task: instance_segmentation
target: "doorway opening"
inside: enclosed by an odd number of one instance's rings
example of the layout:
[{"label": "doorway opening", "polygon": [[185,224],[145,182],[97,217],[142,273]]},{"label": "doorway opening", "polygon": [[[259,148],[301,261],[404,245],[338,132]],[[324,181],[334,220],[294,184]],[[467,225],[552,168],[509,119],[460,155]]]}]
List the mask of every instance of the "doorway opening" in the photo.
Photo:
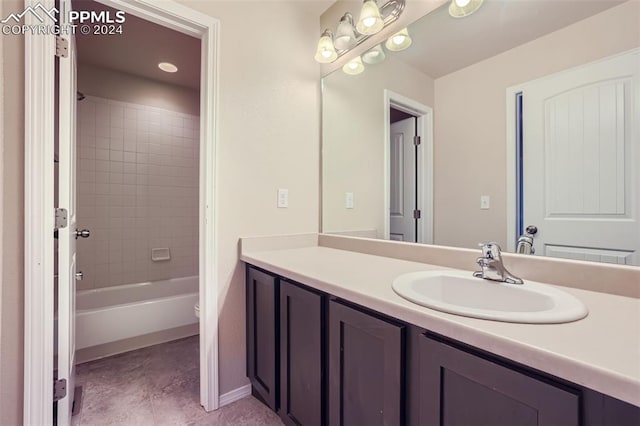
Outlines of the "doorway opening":
[{"label": "doorway opening", "polygon": [[[168,184],[174,188],[167,194],[157,189],[147,192],[147,212],[152,211],[162,226],[161,239],[147,245],[149,257],[144,260],[164,265],[158,268],[155,281],[170,281],[173,277],[195,272],[194,283],[175,286],[181,288],[175,295],[171,289],[159,290],[164,296],[177,296],[185,309],[171,309],[156,317],[138,313],[131,322],[124,315],[118,317],[131,329],[154,325],[188,312],[188,324],[178,325],[175,322],[162,330],[138,330],[140,333],[131,338],[107,340],[104,344],[108,346],[115,342],[144,346],[159,341],[180,337],[163,333],[183,327],[190,329],[186,334],[200,334],[195,338],[201,351],[195,355],[195,367],[199,367],[199,389],[196,386],[194,399],[208,411],[219,407],[217,370],[217,291],[214,273],[218,265],[215,240],[215,146],[217,141],[218,20],[176,3],[149,3],[135,0],[101,0],[92,4],[117,6],[133,21],[135,16],[197,39],[200,45],[192,56],[198,60],[196,80],[201,88],[195,99],[197,122],[187,112],[163,109],[184,115],[166,118],[158,111],[144,108],[162,108],[162,105],[148,105],[140,101],[145,95],[139,91],[128,93],[119,86],[111,84],[112,94],[76,93],[73,54],[65,55],[67,42],[72,53],[75,47],[74,37],[58,40],[51,36],[25,36],[26,62],[25,208],[32,213],[25,229],[25,386],[24,386],[24,421],[29,424],[52,424],[52,408],[57,400],[58,415],[69,412],[58,424],[68,424],[72,406],[75,344],[81,340],[81,326],[76,341],[74,319],[85,312],[76,312],[75,280],[87,279],[85,286],[110,283],[133,290],[127,285],[144,287],[152,280],[125,285],[125,276],[141,280],[144,267],[135,264],[140,255],[129,253],[124,257],[125,250],[132,250],[123,240],[136,240],[138,185],[149,187],[149,180],[158,186]],[[97,235],[89,229],[89,240],[79,240],[79,255],[74,251],[76,236],[81,238],[87,233],[75,227],[75,186],[80,184],[71,174],[77,169],[87,185],[82,194],[89,202],[78,208],[81,221],[83,210],[107,229],[107,250],[80,246]],[[157,165],[170,174],[152,173],[151,152],[137,152],[137,133],[152,134],[151,122],[158,123],[159,143],[175,137],[195,141],[195,146],[182,146],[183,152],[172,151],[171,144],[156,154]],[[93,129],[93,146],[84,143],[75,151],[75,108],[91,110],[84,114]],[[58,379],[68,379],[53,392],[55,328],[51,326],[57,319],[59,332],[66,324],[65,336],[57,335],[57,363],[65,351],[68,364],[66,377],[58,368]],[[58,311],[54,317],[54,265],[61,260],[55,259],[54,229],[58,229],[59,252],[69,251],[69,263],[58,269],[57,295]],[[77,352],[80,360],[123,351],[112,346],[108,348],[94,340],[88,343],[89,350]],[[49,9],[56,7],[60,11],[60,26],[67,25],[71,0],[45,0],[38,3]],[[76,259],[89,265],[93,255],[94,265],[108,263],[107,274],[89,268],[86,277],[76,266]],[[114,331],[111,323],[95,318],[103,336]],[[54,178],[59,178],[59,189],[65,188],[65,197],[54,198]],[[135,136],[126,150],[125,130],[135,128]],[[57,41],[61,47],[56,61],[61,64],[58,69],[51,54]],[[195,300],[207,321],[197,321],[194,310]],[[189,240],[191,245],[174,244],[175,250],[165,242],[173,244],[171,238]],[[108,105],[108,119],[98,113],[98,104]],[[84,128],[87,141],[92,139],[81,122],[78,141],[82,142]],[[170,219],[180,218],[169,227],[162,223],[165,212]],[[90,74],[102,76],[122,70],[95,71]],[[66,216],[58,211],[55,217],[50,212],[56,207],[72,213]],[[176,270],[165,263],[182,257]],[[184,198],[179,206],[170,205],[169,198]],[[122,242],[109,252],[110,241],[120,239]],[[158,204],[149,206],[149,192],[152,192]],[[171,129],[166,135],[161,134],[165,120]],[[116,95],[139,96],[139,99],[120,99]],[[194,160],[196,173],[185,163]],[[112,232],[111,225],[128,225]],[[184,164],[172,164],[168,162],[181,158]],[[154,334],[155,341],[139,342]],[[169,273],[169,279],[161,280],[161,273]],[[57,150],[58,171],[53,168]],[[105,181],[98,186],[96,173]],[[135,165],[125,174],[125,164]],[[96,146],[99,131],[102,148]],[[95,170],[81,164],[92,162]],[[154,221],[144,223],[148,231]],[[56,110],[60,116],[59,123],[54,119]],[[109,296],[114,302],[118,297],[114,293]],[[107,205],[97,206],[98,198]],[[35,19],[27,15],[26,24]],[[108,297],[97,296],[103,303]],[[109,310],[119,304],[109,303]],[[126,117],[127,108],[134,112]],[[100,84],[108,82],[98,77]],[[78,9],[85,9],[84,1]]]},{"label": "doorway opening", "polygon": [[386,239],[429,244],[433,242],[433,142],[432,109],[415,101],[385,89],[385,188],[384,235]]},{"label": "doorway opening", "polygon": [[[71,191],[68,215],[76,227],[75,252],[76,287],[59,291],[60,309],[71,309],[71,315],[58,315],[69,319],[68,333],[58,333],[58,373],[67,378],[70,400],[62,399],[57,405],[58,424],[68,424],[70,410],[81,418],[92,413],[83,413],[78,400],[71,401],[72,390],[85,388],[82,398],[89,407],[108,406],[113,416],[118,416],[117,407],[130,411],[132,402],[118,394],[115,400],[109,390],[100,388],[90,370],[98,358],[103,365],[114,355],[198,335],[199,203],[200,55],[201,40],[132,15],[128,15],[115,34],[77,33],[68,54],[75,57],[76,93],[75,120],[75,147],[71,147],[71,162],[67,168]],[[198,347],[192,354],[178,349],[185,370],[162,358],[165,364],[156,367],[155,374],[173,374],[172,381],[198,383]],[[72,1],[73,9],[116,18],[124,12],[96,2]],[[182,391],[187,403],[200,407],[199,391],[189,388]],[[115,382],[123,381],[132,370],[111,368]],[[162,70],[169,61],[174,66],[169,73]],[[59,270],[67,267],[61,254]],[[153,362],[155,353],[149,350],[148,359]],[[67,293],[72,303],[64,304]]]}]

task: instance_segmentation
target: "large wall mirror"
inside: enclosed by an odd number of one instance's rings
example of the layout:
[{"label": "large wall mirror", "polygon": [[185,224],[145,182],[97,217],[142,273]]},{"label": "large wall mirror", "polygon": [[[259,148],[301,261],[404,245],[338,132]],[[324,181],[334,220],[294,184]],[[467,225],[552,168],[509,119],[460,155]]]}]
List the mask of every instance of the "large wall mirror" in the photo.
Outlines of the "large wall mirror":
[{"label": "large wall mirror", "polygon": [[506,250],[529,254],[640,266],[640,1],[608,1],[486,0],[479,11],[463,19],[450,17],[447,3],[407,27],[412,44],[403,51],[392,51],[380,44],[381,53],[364,58],[364,71],[354,75],[339,69],[322,79],[322,232],[470,248],[487,241],[497,241]]}]

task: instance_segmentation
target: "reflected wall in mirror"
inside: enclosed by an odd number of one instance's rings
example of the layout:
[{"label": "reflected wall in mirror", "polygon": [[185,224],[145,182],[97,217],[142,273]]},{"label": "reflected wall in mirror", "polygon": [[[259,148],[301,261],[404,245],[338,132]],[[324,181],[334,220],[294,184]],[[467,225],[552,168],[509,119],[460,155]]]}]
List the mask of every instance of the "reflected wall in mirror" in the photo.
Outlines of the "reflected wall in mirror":
[{"label": "reflected wall in mirror", "polygon": [[[447,4],[420,19],[407,28],[414,43],[402,52],[385,51],[386,59],[353,76],[338,70],[323,78],[322,209],[324,232],[423,242],[474,249],[480,242],[495,241],[512,252],[529,224],[537,226],[537,233],[531,235],[536,255],[640,265],[640,53],[640,1],[516,1],[486,1],[480,10],[465,19],[450,18]],[[416,118],[413,127],[423,138],[412,157],[410,135],[392,125],[393,107]],[[396,235],[391,222],[402,215],[414,234]],[[398,182],[412,178],[404,173],[414,166],[414,186]],[[528,252],[525,237],[521,249]]]}]

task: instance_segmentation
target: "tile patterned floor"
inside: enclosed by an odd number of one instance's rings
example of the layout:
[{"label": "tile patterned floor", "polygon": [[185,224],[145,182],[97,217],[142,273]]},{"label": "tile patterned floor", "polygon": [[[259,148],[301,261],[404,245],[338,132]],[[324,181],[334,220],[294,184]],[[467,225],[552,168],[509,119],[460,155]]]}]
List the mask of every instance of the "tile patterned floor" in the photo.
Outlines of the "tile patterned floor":
[{"label": "tile patterned floor", "polygon": [[83,387],[83,399],[81,412],[73,418],[73,426],[128,425],[142,426],[166,425],[283,425],[276,414],[252,397],[248,397],[210,413],[205,412],[199,403],[198,337],[194,336],[82,364],[77,367],[76,384]]}]

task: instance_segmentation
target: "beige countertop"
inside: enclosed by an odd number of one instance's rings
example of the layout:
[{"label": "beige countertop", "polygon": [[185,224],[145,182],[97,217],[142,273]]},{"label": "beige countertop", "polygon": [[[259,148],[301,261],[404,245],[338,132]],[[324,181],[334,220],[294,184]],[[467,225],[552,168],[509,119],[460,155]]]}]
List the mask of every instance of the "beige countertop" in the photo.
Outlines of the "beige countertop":
[{"label": "beige countertop", "polygon": [[289,249],[285,243],[268,249],[268,244],[243,244],[241,260],[293,280],[434,332],[471,345],[633,404],[640,407],[640,299],[567,287],[559,287],[581,300],[589,307],[589,315],[584,319],[566,324],[518,324],[477,319],[449,314],[413,304],[396,294],[391,287],[392,280],[403,273],[426,270],[446,269],[440,266],[318,246],[308,238],[306,242],[295,244]]}]

